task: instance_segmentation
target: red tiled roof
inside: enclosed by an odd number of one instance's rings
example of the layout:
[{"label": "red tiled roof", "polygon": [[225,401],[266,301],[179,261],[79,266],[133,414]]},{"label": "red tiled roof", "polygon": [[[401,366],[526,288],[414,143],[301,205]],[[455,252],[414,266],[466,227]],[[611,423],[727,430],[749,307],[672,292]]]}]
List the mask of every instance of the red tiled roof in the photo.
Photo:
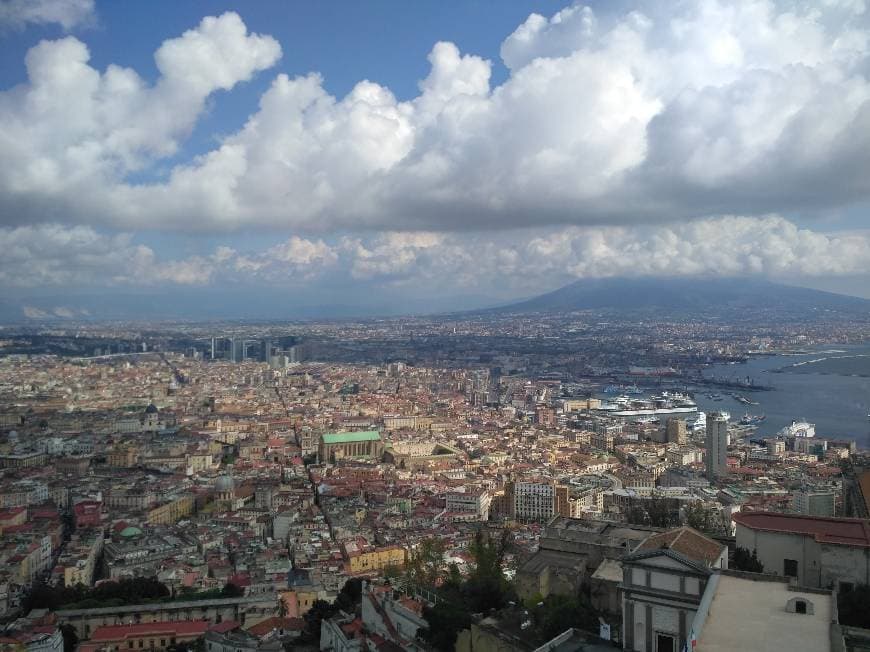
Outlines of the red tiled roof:
[{"label": "red tiled roof", "polygon": [[226,621],[213,625],[209,630],[220,633],[224,633],[232,631],[240,627],[240,623],[232,620]]},{"label": "red tiled roof", "polygon": [[817,542],[862,547],[870,547],[870,520],[866,519],[804,516],[803,515],[766,512],[738,512],[731,517],[736,523],[750,529],[813,536]]},{"label": "red tiled roof", "polygon": [[121,640],[130,637],[138,637],[163,633],[178,636],[202,635],[209,629],[209,622],[202,620],[195,621],[177,621],[171,622],[167,621],[147,623],[106,626],[98,627],[91,636],[90,642]]}]

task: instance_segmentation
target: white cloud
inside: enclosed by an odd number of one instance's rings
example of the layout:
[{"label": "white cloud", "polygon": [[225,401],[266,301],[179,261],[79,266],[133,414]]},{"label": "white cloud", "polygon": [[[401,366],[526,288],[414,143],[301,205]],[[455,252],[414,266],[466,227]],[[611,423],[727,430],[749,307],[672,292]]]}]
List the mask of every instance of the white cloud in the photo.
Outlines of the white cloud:
[{"label": "white cloud", "polygon": [[55,224],[0,229],[0,250],[5,254],[0,259],[0,287],[4,287],[141,286],[168,285],[191,286],[205,285],[219,278],[238,280],[300,281],[312,278],[337,263],[339,251],[320,240],[309,240],[295,236],[261,252],[243,255],[226,246],[217,247],[212,254],[191,256],[183,259],[161,259],[152,248],[134,243],[131,234],[106,235],[86,226],[69,227]]},{"label": "white cloud", "polygon": [[344,98],[331,97],[317,73],[295,78],[279,73],[244,126],[206,154],[174,167],[163,182],[131,184],[126,176],[176,152],[202,111],[206,97],[276,63],[281,48],[269,37],[250,35],[236,14],[204,19],[198,28],[163,44],[155,55],[162,78],[151,88],[132,70],[110,67],[102,74],[89,66],[86,46],[74,39],[41,43],[27,55],[29,83],[0,95],[0,213],[7,219],[96,223],[122,229],[239,230],[258,226],[322,233],[371,229],[441,231],[552,225],[663,222],[716,215],[818,210],[870,200],[870,34],[862,1],[850,0],[814,4],[705,0],[690,3],[652,2],[641,12],[611,13],[574,5],[549,18],[532,15],[503,42],[501,54],[511,73],[501,86],[490,87],[490,63],[446,43],[436,43],[429,57],[431,70],[414,99],[400,103],[388,88],[363,80]]},{"label": "white cloud", "polygon": [[161,74],[155,86],[148,85],[134,70],[111,65],[102,73],[90,66],[87,46],[74,37],[41,42],[29,51],[26,58],[29,83],[0,94],[0,202],[30,220],[55,221],[62,215],[102,215],[115,209],[106,193],[128,173],[142,169],[156,158],[173,155],[204,109],[206,98],[215,91],[228,89],[274,63],[281,55],[280,47],[273,38],[248,33],[238,14],[228,13],[216,18],[205,18],[197,28],[164,43],[154,56]]},{"label": "white cloud", "polygon": [[412,287],[421,292],[451,288],[458,292],[475,291],[503,296],[532,293],[580,278],[655,276],[756,276],[788,280],[870,274],[870,233],[858,232],[827,234],[801,228],[778,215],[759,217],[726,217],[646,227],[567,227],[469,235],[419,232],[392,232],[374,236],[344,236],[333,243],[296,236],[260,251],[242,253],[222,245],[212,253],[174,260],[160,259],[151,248],[133,243],[129,235],[106,236],[88,227],[39,226],[0,230],[0,249],[7,253],[0,261],[0,286],[17,287],[90,285],[95,286],[194,286],[222,282],[304,287],[325,279],[356,287]]},{"label": "white cloud", "polygon": [[67,30],[93,20],[95,11],[94,0],[0,0],[0,29],[7,27],[20,29],[29,24],[44,24],[57,23]]}]

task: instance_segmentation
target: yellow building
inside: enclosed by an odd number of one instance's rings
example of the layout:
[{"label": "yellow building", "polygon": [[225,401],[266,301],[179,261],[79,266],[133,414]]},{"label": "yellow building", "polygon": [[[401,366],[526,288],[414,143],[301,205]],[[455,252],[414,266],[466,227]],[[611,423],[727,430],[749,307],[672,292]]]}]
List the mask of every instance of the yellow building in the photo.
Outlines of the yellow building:
[{"label": "yellow building", "polygon": [[191,495],[185,495],[156,506],[148,511],[147,520],[148,524],[174,524],[179,520],[193,513],[195,506],[195,498]]},{"label": "yellow building", "polygon": [[2,535],[4,528],[25,524],[28,513],[26,507],[22,506],[0,511],[0,535]]},{"label": "yellow building", "polygon": [[407,556],[406,550],[399,546],[391,546],[367,550],[360,550],[351,542],[345,545],[345,553],[350,573],[362,573],[374,570],[382,570],[388,567],[401,567],[405,565]]},{"label": "yellow building", "polygon": [[212,468],[213,464],[213,457],[211,453],[205,454],[188,454],[186,460],[188,468],[194,473],[208,470]]},{"label": "yellow building", "polygon": [[128,468],[136,465],[138,458],[138,452],[135,447],[129,446],[125,446],[114,449],[107,454],[107,464],[112,467]]}]

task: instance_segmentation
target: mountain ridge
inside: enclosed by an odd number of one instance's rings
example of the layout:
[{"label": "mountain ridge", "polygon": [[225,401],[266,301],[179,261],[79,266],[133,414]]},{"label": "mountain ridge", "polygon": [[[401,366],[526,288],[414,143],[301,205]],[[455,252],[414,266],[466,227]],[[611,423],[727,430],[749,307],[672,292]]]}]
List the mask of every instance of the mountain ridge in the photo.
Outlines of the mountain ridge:
[{"label": "mountain ridge", "polygon": [[588,310],[645,311],[702,310],[725,309],[763,310],[779,309],[784,311],[821,310],[870,315],[870,300],[836,293],[748,278],[729,278],[689,279],[674,277],[645,277],[641,278],[619,278],[581,279],[557,289],[528,299],[479,312],[520,313],[571,311]]}]

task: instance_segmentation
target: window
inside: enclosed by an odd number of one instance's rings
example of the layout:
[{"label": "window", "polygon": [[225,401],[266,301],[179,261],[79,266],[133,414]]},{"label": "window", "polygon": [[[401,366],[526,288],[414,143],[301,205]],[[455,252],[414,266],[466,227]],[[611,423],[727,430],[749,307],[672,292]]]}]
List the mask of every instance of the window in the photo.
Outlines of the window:
[{"label": "window", "polygon": [[656,645],[655,652],[676,652],[675,639],[673,636],[666,634],[656,633]]},{"label": "window", "polygon": [[798,578],[798,564],[797,560],[788,559],[784,559],[783,566],[784,564],[784,570],[783,574],[787,577],[791,577]]},{"label": "window", "polygon": [[797,600],[795,603],[795,613],[802,614],[807,614],[807,603],[802,600]]}]

